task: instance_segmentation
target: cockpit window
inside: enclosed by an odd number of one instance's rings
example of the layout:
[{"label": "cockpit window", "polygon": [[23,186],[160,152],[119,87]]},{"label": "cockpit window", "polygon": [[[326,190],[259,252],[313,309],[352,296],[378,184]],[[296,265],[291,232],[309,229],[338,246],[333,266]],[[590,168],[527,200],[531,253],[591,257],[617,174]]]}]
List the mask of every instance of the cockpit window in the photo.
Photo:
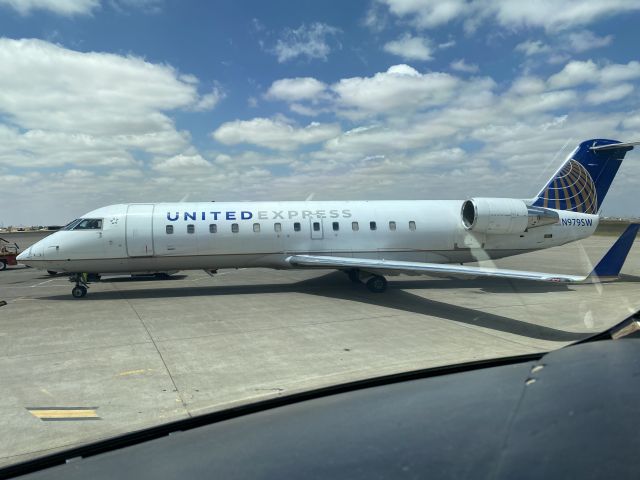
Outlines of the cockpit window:
[{"label": "cockpit window", "polygon": [[100,230],[102,227],[102,219],[80,219],[80,222],[76,224],[73,228],[73,230]]},{"label": "cockpit window", "polygon": [[63,230],[71,230],[83,220],[84,219],[76,219],[74,220],[62,228],[60,229]]}]

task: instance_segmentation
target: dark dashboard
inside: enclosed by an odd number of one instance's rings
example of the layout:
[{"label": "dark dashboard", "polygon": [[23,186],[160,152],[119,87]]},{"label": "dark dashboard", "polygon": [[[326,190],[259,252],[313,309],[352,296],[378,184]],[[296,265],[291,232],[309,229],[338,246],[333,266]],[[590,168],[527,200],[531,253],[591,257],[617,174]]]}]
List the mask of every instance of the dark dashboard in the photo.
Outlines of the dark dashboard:
[{"label": "dark dashboard", "polygon": [[[113,478],[142,480],[164,478],[340,478],[358,479],[393,478],[640,478],[640,462],[637,455],[640,438],[640,338],[627,338],[619,340],[597,341],[569,347],[545,354],[501,360],[502,366],[487,367],[481,363],[459,367],[455,370],[435,369],[344,386],[312,392],[304,396],[264,402],[248,407],[210,414],[198,420],[204,425],[176,422],[171,425],[172,432],[151,429],[147,432],[152,440],[144,441],[144,435],[123,437],[124,442],[103,443],[66,453],[71,461],[36,472],[47,461],[1,471],[0,476],[29,472],[28,479],[90,479]],[[60,453],[48,460],[62,463]]]}]

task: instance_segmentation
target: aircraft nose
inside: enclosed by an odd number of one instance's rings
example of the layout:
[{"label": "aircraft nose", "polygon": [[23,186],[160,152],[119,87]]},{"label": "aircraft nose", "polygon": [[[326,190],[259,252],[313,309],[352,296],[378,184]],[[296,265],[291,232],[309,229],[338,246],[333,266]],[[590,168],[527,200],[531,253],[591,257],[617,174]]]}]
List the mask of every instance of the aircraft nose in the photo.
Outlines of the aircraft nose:
[{"label": "aircraft nose", "polygon": [[25,260],[29,257],[28,252],[31,250],[29,249],[20,253],[16,258],[17,261],[20,261]]}]

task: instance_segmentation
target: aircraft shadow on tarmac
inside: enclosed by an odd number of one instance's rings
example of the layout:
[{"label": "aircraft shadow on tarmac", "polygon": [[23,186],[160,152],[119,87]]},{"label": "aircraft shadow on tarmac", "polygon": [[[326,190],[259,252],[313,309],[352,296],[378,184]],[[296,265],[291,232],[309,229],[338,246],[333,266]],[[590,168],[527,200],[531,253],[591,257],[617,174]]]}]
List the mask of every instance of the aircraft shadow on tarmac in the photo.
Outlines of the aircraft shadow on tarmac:
[{"label": "aircraft shadow on tarmac", "polygon": [[[158,287],[143,289],[108,291],[90,291],[89,296],[81,300],[72,299],[69,294],[39,297],[44,300],[59,300],[72,301],[80,303],[95,300],[112,300],[231,295],[248,295],[278,293],[302,293],[350,301],[357,301],[382,307],[444,319],[541,340],[570,342],[587,337],[588,333],[569,332],[449,303],[428,299],[405,291],[402,289],[448,288],[479,288],[488,292],[513,293],[524,293],[527,282],[485,280],[409,280],[391,281],[388,290],[382,294],[368,292],[363,285],[353,284],[341,272],[332,272],[321,276],[293,283],[245,285],[194,286]],[[536,285],[534,292],[569,291],[566,285]]]}]

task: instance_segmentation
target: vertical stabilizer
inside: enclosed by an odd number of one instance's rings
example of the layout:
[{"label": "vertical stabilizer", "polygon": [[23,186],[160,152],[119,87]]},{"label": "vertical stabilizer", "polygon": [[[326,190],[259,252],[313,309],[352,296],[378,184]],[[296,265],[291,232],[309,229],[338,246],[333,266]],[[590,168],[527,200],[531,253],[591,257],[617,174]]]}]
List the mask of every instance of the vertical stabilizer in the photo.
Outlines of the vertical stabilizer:
[{"label": "vertical stabilizer", "polygon": [[600,139],[593,139],[582,142],[569,156],[565,162],[538,194],[532,205],[560,210],[565,210],[596,215],[600,209],[603,201],[620,166],[627,152],[633,149],[633,144],[623,143],[616,140]]}]

